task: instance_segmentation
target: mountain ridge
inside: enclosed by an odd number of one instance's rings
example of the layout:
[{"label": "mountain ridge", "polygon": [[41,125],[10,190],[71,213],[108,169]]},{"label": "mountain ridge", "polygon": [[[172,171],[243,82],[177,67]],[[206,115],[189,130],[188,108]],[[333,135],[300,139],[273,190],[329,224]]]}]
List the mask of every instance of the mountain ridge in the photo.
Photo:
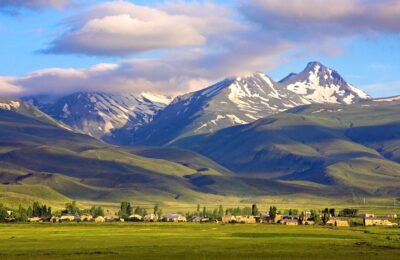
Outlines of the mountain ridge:
[{"label": "mountain ridge", "polygon": [[117,144],[140,145],[164,145],[187,136],[213,132],[230,126],[249,123],[264,117],[281,112],[294,107],[308,104],[317,103],[350,104],[371,98],[367,94],[348,83],[335,71],[317,62],[310,62],[301,73],[291,75],[280,82],[276,82],[263,73],[258,72],[248,76],[225,79],[211,86],[201,90],[176,97],[173,101],[155,116],[152,121],[132,131],[122,129],[115,134],[112,142]]}]

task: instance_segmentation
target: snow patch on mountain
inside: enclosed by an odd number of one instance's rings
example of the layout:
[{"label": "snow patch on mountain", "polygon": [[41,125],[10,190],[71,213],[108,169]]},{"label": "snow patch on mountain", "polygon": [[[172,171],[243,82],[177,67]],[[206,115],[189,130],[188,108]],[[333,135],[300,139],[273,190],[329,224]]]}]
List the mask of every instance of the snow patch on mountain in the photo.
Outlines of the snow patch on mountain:
[{"label": "snow patch on mountain", "polygon": [[317,62],[312,62],[307,65],[305,70],[298,74],[292,74],[281,81],[281,83],[285,85],[287,89],[301,96],[305,99],[312,103],[326,103],[347,104],[351,104],[363,99],[369,99],[370,97],[364,92],[348,83],[335,71],[329,68],[328,68]]},{"label": "snow patch on mountain", "polygon": [[0,109],[11,111],[14,111],[18,109],[21,105],[19,101],[9,100],[1,102],[0,103]]},{"label": "snow patch on mountain", "polygon": [[377,102],[389,102],[400,101],[400,96],[396,96],[392,97],[382,98],[373,99],[372,101]]},{"label": "snow patch on mountain", "polygon": [[80,92],[60,98],[54,102],[41,104],[40,101],[31,97],[30,100],[39,108],[53,117],[72,127],[92,136],[100,138],[111,134],[115,130],[124,127],[131,128],[135,128],[147,123],[162,109],[171,101],[171,98],[148,92],[139,95],[129,94],[124,95],[92,92]]}]

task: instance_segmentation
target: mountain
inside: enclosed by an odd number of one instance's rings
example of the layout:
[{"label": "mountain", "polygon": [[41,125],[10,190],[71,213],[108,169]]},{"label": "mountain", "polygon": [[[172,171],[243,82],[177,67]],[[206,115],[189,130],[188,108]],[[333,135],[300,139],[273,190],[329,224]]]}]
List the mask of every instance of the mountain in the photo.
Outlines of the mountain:
[{"label": "mountain", "polygon": [[227,79],[205,89],[175,98],[173,102],[155,116],[151,122],[136,129],[122,129],[116,132],[111,142],[123,145],[164,145],[184,137],[207,133],[211,133],[224,128],[236,125],[249,123],[261,118],[284,111],[297,106],[314,103],[326,103],[349,104],[368,99],[368,95],[348,83],[335,71],[315,62],[308,64],[305,70],[298,74],[291,74],[280,82],[275,82],[264,73],[256,73],[250,76]]},{"label": "mountain", "polygon": [[[106,144],[92,137],[72,131],[47,116],[29,104],[15,99],[0,99],[0,202],[15,206],[19,203],[23,204],[29,201],[50,201],[51,204],[62,205],[67,201],[72,199],[90,201],[117,202],[123,199],[130,199],[134,198],[143,202],[168,201],[187,201],[196,200],[208,195],[202,190],[192,184],[190,178],[197,178],[211,176],[228,177],[232,175],[229,171],[208,159],[191,152],[190,160],[184,157],[185,152],[175,152],[176,162],[165,158],[148,157],[139,155],[127,150]],[[169,152],[173,153],[174,149]]]},{"label": "mountain", "polygon": [[352,105],[326,104],[316,104],[301,106],[258,120],[253,123],[226,128],[211,134],[202,134],[177,140],[168,147],[116,147],[102,142],[90,136],[72,131],[29,104],[15,99],[0,99],[0,202],[12,207],[16,207],[38,201],[60,208],[68,201],[75,200],[85,204],[115,205],[122,200],[134,201],[149,208],[158,202],[166,206],[186,207],[204,201],[213,205],[224,203],[249,203],[267,198],[286,200],[289,195],[295,201],[309,200],[307,206],[334,198],[335,202],[354,201],[361,197],[379,197],[380,204],[384,196],[399,196],[400,170],[400,135],[399,100],[379,101],[371,100]]},{"label": "mountain", "polygon": [[171,101],[169,97],[148,93],[143,93],[139,95],[128,94],[124,95],[90,92],[79,92],[67,96],[55,98],[50,96],[36,96],[23,98],[28,101],[52,117],[82,132],[98,138],[105,138],[112,135],[112,131],[119,128],[134,129],[150,121],[152,117],[167,105]]},{"label": "mountain", "polygon": [[358,102],[361,100],[370,99],[370,97],[364,92],[356,88],[344,80],[339,73],[325,66],[318,62],[310,62],[304,70],[297,74],[292,73],[281,81],[280,82],[286,89],[295,93],[312,103],[331,103],[350,104]]},{"label": "mountain", "polygon": [[7,98],[0,98],[0,110],[14,112],[18,114],[33,118],[42,122],[65,129],[71,131],[75,131],[72,128],[54,119],[45,113],[41,111],[33,106],[27,103],[17,99]]},{"label": "mountain", "polygon": [[237,174],[251,178],[264,178],[289,182],[310,182],[337,188],[339,190],[360,194],[379,195],[400,195],[400,100],[395,101],[391,100],[386,102],[367,101],[360,104],[347,105],[331,104],[315,104],[302,106],[258,120],[251,124],[235,126],[220,130],[214,133],[187,137],[179,140],[169,145],[195,151],[214,160]]}]

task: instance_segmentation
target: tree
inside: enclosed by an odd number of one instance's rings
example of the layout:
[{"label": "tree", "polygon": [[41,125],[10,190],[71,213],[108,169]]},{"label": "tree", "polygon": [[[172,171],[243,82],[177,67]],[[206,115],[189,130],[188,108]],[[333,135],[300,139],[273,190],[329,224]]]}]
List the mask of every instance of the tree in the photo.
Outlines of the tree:
[{"label": "tree", "polygon": [[332,208],[330,209],[329,210],[329,214],[333,217],[335,217],[335,210],[336,209]]},{"label": "tree", "polygon": [[203,210],[202,217],[206,217],[207,215],[206,208],[204,205]]},{"label": "tree", "polygon": [[19,206],[19,207],[16,213],[15,212],[15,217],[17,221],[22,222],[26,222],[28,218],[27,211],[27,210],[20,205]]},{"label": "tree", "polygon": [[197,211],[196,211],[199,216],[200,213],[200,204],[197,204]]},{"label": "tree", "polygon": [[259,215],[259,209],[258,209],[256,204],[253,204],[252,207],[252,213],[251,211],[252,214],[251,215],[255,216]]},{"label": "tree", "polygon": [[274,221],[275,221],[275,218],[277,214],[277,208],[274,206],[270,206],[269,213],[270,218]]},{"label": "tree", "polygon": [[128,220],[130,215],[132,214],[132,208],[130,203],[125,201],[122,201],[120,207],[119,216],[126,220]]},{"label": "tree", "polygon": [[134,212],[134,213],[138,215],[145,216],[147,214],[147,210],[143,208],[142,208],[139,206],[137,206]]},{"label": "tree", "polygon": [[321,220],[319,215],[315,210],[311,210],[310,218],[316,223],[320,223]]},{"label": "tree", "polygon": [[157,203],[155,206],[154,204],[153,213],[155,215],[157,215],[159,210],[159,206]]},{"label": "tree", "polygon": [[90,210],[89,211],[89,212],[93,217],[104,216],[104,211],[101,206],[95,207],[97,206],[92,206]]},{"label": "tree", "polygon": [[343,209],[343,210],[339,212],[339,216],[344,217],[356,217],[358,213],[358,209],[347,208]]},{"label": "tree", "polygon": [[224,214],[224,210],[222,205],[220,205],[218,211],[218,219],[222,220],[222,218]]},{"label": "tree", "polygon": [[7,209],[2,205],[4,204],[0,204],[0,222],[4,222],[5,220],[8,216]]},{"label": "tree", "polygon": [[74,215],[80,212],[80,210],[76,205],[76,201],[72,201],[71,203],[66,203],[64,212],[68,214],[70,214]]},{"label": "tree", "polygon": [[158,214],[157,212],[158,219],[161,219],[162,215],[162,209],[159,209]]},{"label": "tree", "polygon": [[325,224],[329,221],[330,217],[329,211],[324,211],[321,219],[323,223],[324,224]]}]

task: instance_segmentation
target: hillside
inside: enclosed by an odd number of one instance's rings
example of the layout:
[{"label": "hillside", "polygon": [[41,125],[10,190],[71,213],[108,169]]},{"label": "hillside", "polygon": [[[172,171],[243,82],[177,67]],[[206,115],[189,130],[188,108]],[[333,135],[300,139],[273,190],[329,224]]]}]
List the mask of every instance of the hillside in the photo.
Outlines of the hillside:
[{"label": "hillside", "polygon": [[[108,145],[86,135],[76,133],[64,127],[30,105],[18,100],[2,99],[0,113],[0,201],[8,203],[17,203],[35,200],[46,201],[57,204],[73,199],[80,200],[117,202],[123,199],[136,199],[142,201],[173,201],[179,199],[186,201],[191,201],[202,196],[200,191],[187,180],[188,176],[227,176],[228,171],[218,172],[222,167],[209,160],[197,160],[191,164],[183,158],[179,163],[171,160],[146,157],[136,155],[126,150]],[[27,194],[23,187],[32,192]]]},{"label": "hillside", "polygon": [[251,124],[236,126],[224,129],[212,134],[198,135],[179,140],[171,145],[193,150],[211,158],[231,170],[243,176],[265,178],[272,180],[301,181],[313,182],[334,187],[340,187],[355,193],[362,193],[378,195],[394,195],[399,196],[400,170],[399,158],[400,124],[400,107],[398,102],[385,102],[367,101],[362,104],[348,105],[323,105],[317,104],[298,107],[257,121]]}]

